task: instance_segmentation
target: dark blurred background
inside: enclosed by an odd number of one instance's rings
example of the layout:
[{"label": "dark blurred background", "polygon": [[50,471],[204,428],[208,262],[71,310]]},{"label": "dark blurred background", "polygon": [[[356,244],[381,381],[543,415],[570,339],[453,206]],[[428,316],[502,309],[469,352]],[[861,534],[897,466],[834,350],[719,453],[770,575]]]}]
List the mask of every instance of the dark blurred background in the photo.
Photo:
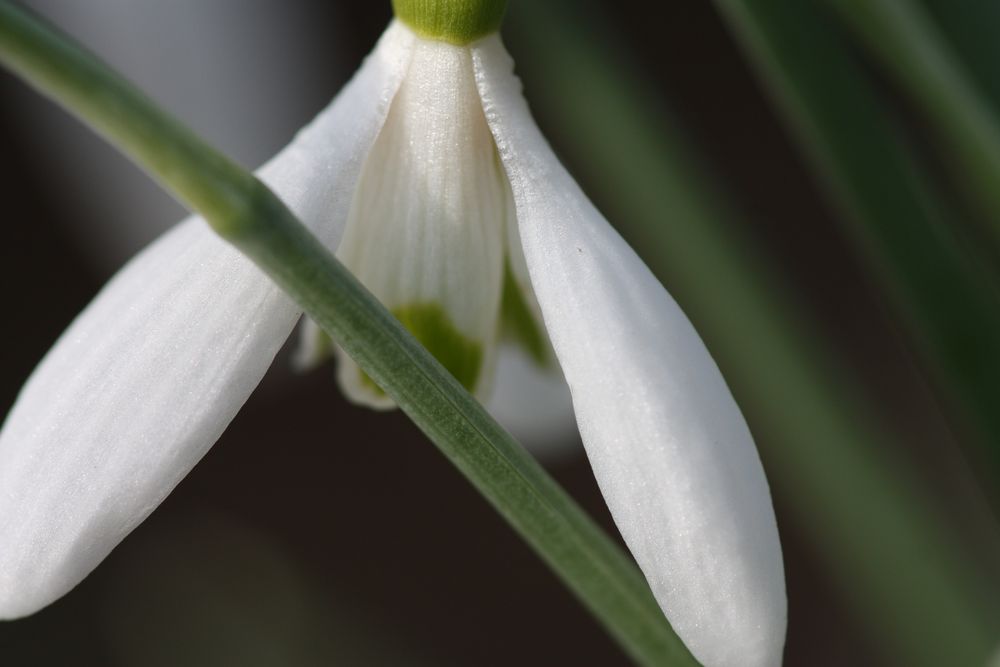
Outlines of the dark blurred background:
[{"label": "dark blurred background", "polygon": [[[628,660],[551,573],[400,413],[379,414],[350,406],[338,393],[330,366],[299,377],[287,369],[287,350],[215,447],[159,509],[75,591],[34,617],[0,625],[0,662],[5,665],[625,665]],[[720,18],[709,3],[693,0],[659,3],[652,21],[648,2],[586,2],[559,21],[586,24],[581,37],[617,54],[623,77],[642,80],[649,108],[659,110],[728,211],[731,235],[778,277],[791,308],[827,336],[817,348],[827,366],[852,378],[893,443],[903,443],[917,483],[935,510],[966,537],[975,561],[989,562],[998,552],[992,517],[928,383],[817,181]],[[252,168],[275,151],[334,95],[375,42],[391,16],[388,2],[271,1],[163,4],[155,13],[180,17],[151,25],[137,1],[129,10],[106,0],[84,10],[49,1],[29,4],[102,54],[215,144]],[[23,380],[66,325],[126,258],[184,213],[145,178],[67,116],[8,75],[0,73],[0,174],[5,238],[0,247],[0,282],[5,308],[0,364],[0,415],[11,405]],[[787,571],[790,618],[785,665],[905,665],[887,650],[875,630],[858,619],[819,546],[809,538],[794,507],[802,500],[772,482]],[[614,224],[616,204],[604,195],[589,150],[592,140],[559,120],[558,103],[545,76],[533,61],[540,54],[515,0],[504,35],[537,118],[556,150]],[[553,474],[610,532],[615,532],[578,443],[572,442],[542,459]],[[763,441],[760,450],[770,474],[775,454]],[[199,57],[219,58],[219,69],[199,67]],[[684,288],[666,284],[688,311]]]}]

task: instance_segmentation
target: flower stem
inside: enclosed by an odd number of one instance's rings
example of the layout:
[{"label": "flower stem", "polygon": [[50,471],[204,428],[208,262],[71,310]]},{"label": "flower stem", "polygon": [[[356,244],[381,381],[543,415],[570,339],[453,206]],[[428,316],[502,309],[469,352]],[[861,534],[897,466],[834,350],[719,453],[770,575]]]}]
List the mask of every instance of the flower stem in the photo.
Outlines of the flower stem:
[{"label": "flower stem", "polygon": [[569,586],[635,660],[646,665],[697,665],[666,621],[636,566],[502,427],[448,373],[308,231],[263,184],[201,141],[85,50],[8,2],[0,2],[0,62],[97,129],[207,220],[214,230],[254,261],[284,290],[376,381]]}]

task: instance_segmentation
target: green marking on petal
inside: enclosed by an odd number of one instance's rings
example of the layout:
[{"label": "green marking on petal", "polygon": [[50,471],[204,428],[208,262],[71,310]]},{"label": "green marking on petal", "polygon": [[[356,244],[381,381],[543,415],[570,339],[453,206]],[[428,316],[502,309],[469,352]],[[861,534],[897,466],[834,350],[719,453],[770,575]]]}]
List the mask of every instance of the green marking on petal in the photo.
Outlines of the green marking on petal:
[{"label": "green marking on petal", "polygon": [[371,391],[380,398],[386,396],[385,391],[366,373],[359,368],[358,371],[362,385]]},{"label": "green marking on petal", "polygon": [[[482,344],[467,337],[456,328],[443,307],[436,303],[425,303],[394,308],[390,311],[413,336],[469,391],[474,391],[482,370],[484,354]],[[374,390],[380,395],[384,395],[384,391],[369,377],[359,370],[364,385]]]},{"label": "green marking on petal", "polygon": [[497,31],[500,27],[508,0],[392,0],[395,16],[420,36],[453,44],[463,46]]},{"label": "green marking on petal", "polygon": [[539,366],[546,366],[551,361],[547,338],[527,303],[508,263],[505,261],[501,307],[501,325],[504,336],[522,346]]}]

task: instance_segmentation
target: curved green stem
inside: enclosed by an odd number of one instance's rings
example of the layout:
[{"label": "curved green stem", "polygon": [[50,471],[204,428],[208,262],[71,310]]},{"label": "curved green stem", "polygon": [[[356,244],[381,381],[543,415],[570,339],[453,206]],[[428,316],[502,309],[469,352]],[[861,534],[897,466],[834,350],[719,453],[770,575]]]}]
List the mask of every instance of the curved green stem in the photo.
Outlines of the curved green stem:
[{"label": "curved green stem", "polygon": [[341,264],[330,254],[262,183],[207,146],[87,52],[9,3],[0,2],[0,62],[99,130],[205,218],[216,231],[259,265],[373,378],[572,589],[636,661],[648,665],[697,665],[662,615],[637,567],[547,474]]}]

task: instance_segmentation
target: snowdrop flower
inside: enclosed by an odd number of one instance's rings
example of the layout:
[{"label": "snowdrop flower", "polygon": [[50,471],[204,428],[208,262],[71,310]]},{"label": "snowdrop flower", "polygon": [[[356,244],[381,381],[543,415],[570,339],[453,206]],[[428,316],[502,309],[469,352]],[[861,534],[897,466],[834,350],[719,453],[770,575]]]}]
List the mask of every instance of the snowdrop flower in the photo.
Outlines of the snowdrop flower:
[{"label": "snowdrop flower", "polygon": [[[396,1],[396,18],[351,83],[259,175],[471,392],[484,397],[490,390],[500,337],[515,339],[539,364],[562,367],[587,453],[610,511],[668,619],[695,656],[706,665],[780,665],[786,619],[782,558],[769,492],[750,433],[721,375],[692,326],[658,281],[588,200],[558,161],[533,121],[497,31],[505,3],[495,0]],[[133,259],[77,318],[31,376],[0,432],[0,618],[31,614],[69,591],[157,506],[217,439],[261,378],[301,313],[255,266],[216,237],[197,217],[184,221]],[[338,374],[346,395],[363,404],[389,408],[389,401],[349,358],[341,357]],[[321,357],[323,339],[313,331],[301,356],[307,362]]]}]

